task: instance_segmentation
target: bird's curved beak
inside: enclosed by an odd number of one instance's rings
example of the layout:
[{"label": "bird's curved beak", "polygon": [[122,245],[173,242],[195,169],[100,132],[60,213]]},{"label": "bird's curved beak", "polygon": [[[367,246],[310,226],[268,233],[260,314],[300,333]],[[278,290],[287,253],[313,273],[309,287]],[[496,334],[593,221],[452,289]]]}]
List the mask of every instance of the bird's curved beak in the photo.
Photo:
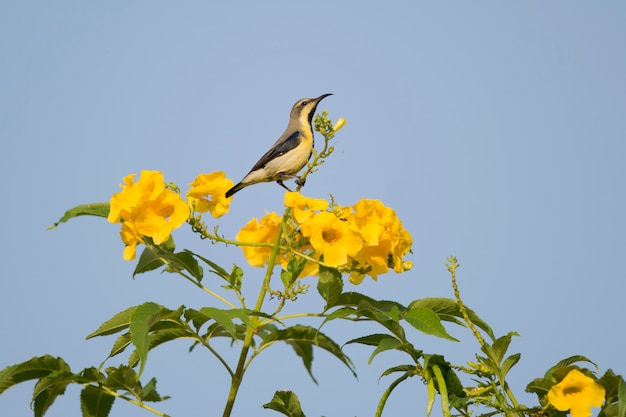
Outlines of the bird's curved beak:
[{"label": "bird's curved beak", "polygon": [[331,93],[326,93],[328,94],[324,94],[315,99],[314,99],[316,103],[318,103],[323,99],[331,95],[334,95]]}]

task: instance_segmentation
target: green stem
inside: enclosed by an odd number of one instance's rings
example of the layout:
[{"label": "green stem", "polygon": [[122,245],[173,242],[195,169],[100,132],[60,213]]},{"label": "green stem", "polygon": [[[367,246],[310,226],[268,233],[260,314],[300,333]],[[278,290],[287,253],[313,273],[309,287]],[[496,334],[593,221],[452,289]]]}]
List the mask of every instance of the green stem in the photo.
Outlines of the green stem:
[{"label": "green stem", "polygon": [[208,343],[201,337],[195,338],[195,340],[197,340],[213,354],[224,367],[231,377],[232,378],[234,374],[232,370],[228,364],[222,356]]},{"label": "green stem", "polygon": [[295,313],[287,315],[283,316],[274,318],[276,319],[271,320],[267,320],[262,322],[262,325],[266,324],[272,321],[282,321],[286,319],[290,319],[300,317],[326,317],[326,315],[325,314],[317,313]]},{"label": "green stem", "polygon": [[[158,410],[147,405],[141,401],[135,400],[119,393],[104,386],[99,386],[99,388],[105,392],[109,395],[122,399],[140,407],[146,410],[162,417],[169,417],[168,415]],[[90,384],[83,384],[86,386]]]},{"label": "green stem", "polygon": [[[461,298],[456,279],[456,269],[460,266],[457,261],[457,257],[451,256],[448,259],[449,263],[447,267],[451,275],[452,284],[455,297],[460,311],[465,321],[475,337],[478,341],[482,348],[485,346],[485,342],[482,336],[470,318]],[[513,393],[506,382],[498,376],[500,386],[505,395],[509,398],[515,409],[519,409],[519,405]],[[502,406],[503,410],[507,416],[510,415],[505,399],[501,398]],[[494,391],[498,397],[502,397],[499,390],[495,389]]]},{"label": "green stem", "polygon": [[[232,245],[240,247],[274,247],[276,243],[256,242],[245,242],[229,239],[224,238],[218,235],[212,234],[207,231],[199,231],[204,237],[213,241]],[[289,252],[296,256],[300,257],[309,261],[317,263],[322,266],[326,267],[330,267],[330,266],[321,261],[310,256],[302,252],[300,252],[288,246],[279,245],[279,249],[286,252]]]},{"label": "green stem", "polygon": [[451,275],[452,284],[454,293],[457,303],[459,310],[468,326],[471,330],[473,334],[478,341],[482,348],[485,344],[484,339],[471,320],[467,312],[463,302],[461,298],[456,279],[456,269],[461,265],[457,263],[457,258],[453,256],[449,256],[448,260],[451,264],[446,265]]},{"label": "green stem", "polygon": [[[304,254],[299,253],[289,248],[280,245],[282,238],[285,233],[285,226],[291,214],[291,208],[286,208],[269,258],[265,276],[262,285],[255,307],[255,311],[261,311],[262,306],[266,296],[270,289],[270,281],[279,251],[286,250],[311,261],[315,261],[314,259]],[[250,347],[256,328],[248,327],[246,331],[242,348],[235,372],[231,379],[231,385],[223,415],[223,417],[228,417],[231,415],[235,400],[244,374],[250,362],[247,360]],[[324,137],[324,148],[322,152],[314,155],[314,158],[300,178],[302,178],[295,191],[300,191],[308,174],[312,172],[319,164],[324,162],[319,160],[327,157],[332,151],[327,144],[334,133],[330,135],[328,131],[321,132]],[[232,241],[227,240],[218,236],[209,236],[209,233],[200,228],[199,230],[206,237],[226,243],[235,244],[242,247],[244,244],[240,242]],[[261,327],[261,323],[257,318],[256,327]],[[255,356],[253,355],[250,360]]]},{"label": "green stem", "polygon": [[[503,388],[504,391],[511,401],[513,405],[516,410],[519,410],[519,404],[516,399],[513,393],[510,389],[506,381],[501,380],[500,383]],[[524,414],[521,410],[518,415],[523,416]]]},{"label": "green stem", "polygon": [[236,309],[235,305],[220,295],[216,293],[208,288],[202,285],[196,281],[191,277],[188,276],[180,271],[179,272],[180,276],[181,275],[193,284],[204,291],[216,298],[225,304],[232,309]]},{"label": "green stem", "polygon": [[[231,415],[235,400],[245,372],[247,368],[246,362],[255,329],[249,326],[246,331],[242,348],[235,372],[231,379],[231,384],[226,405],[224,410],[223,417],[228,417]],[[286,208],[281,225],[278,231],[268,262],[268,266],[266,272],[258,298],[255,307],[255,311],[261,311],[262,306],[270,286],[270,281],[279,251],[280,243],[283,233],[283,226],[290,214],[290,209]]]}]

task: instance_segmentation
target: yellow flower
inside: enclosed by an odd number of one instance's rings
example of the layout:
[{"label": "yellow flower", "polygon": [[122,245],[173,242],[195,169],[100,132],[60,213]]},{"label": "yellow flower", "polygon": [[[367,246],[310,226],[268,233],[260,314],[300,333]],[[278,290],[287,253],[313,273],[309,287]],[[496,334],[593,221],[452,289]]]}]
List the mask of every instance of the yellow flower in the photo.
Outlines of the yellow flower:
[{"label": "yellow flower", "polygon": [[225,198],[225,192],[233,186],[233,181],[227,178],[224,172],[219,171],[208,174],[199,174],[196,178],[190,185],[192,187],[187,193],[187,199],[193,211],[199,212],[203,213],[209,211],[213,217],[218,218],[225,214],[229,211],[229,206],[232,198]]},{"label": "yellow flower", "polygon": [[112,223],[124,222],[120,233],[122,241],[127,245],[123,254],[124,260],[133,260],[136,255],[136,245],[143,242],[144,237],[150,237],[157,246],[169,240],[172,230],[179,227],[189,218],[189,207],[180,197],[178,193],[166,188],[162,172],[143,170],[137,183],[134,182],[135,174],[128,175],[124,179],[124,184],[121,185],[122,191],[113,195],[110,201],[110,212],[107,220]]},{"label": "yellow flower", "polygon": [[131,219],[139,232],[152,238],[155,244],[160,245],[168,240],[172,231],[185,223],[189,216],[189,208],[186,203],[181,199],[179,194],[169,189],[165,189],[155,200],[144,200],[141,206],[135,210]]},{"label": "yellow flower", "polygon": [[403,258],[411,249],[412,241],[410,233],[404,229],[394,210],[385,206],[378,200],[362,199],[351,208],[350,214],[346,216],[350,229],[359,234],[363,240],[363,246],[359,253],[355,255],[354,259],[357,263],[349,279],[353,283],[357,284],[362,281],[365,272],[377,281],[377,275],[389,272],[389,268],[393,268],[396,273],[400,273],[406,270]]},{"label": "yellow flower", "polygon": [[[266,215],[258,221],[255,217],[243,227],[236,236],[237,241],[248,243],[274,243],[282,220],[283,219],[273,212]],[[266,264],[270,256],[272,248],[267,246],[241,246],[245,256],[251,266],[257,267],[261,267]]]},{"label": "yellow flower", "polygon": [[393,249],[392,255],[392,265],[394,272],[399,273],[412,269],[412,263],[409,261],[404,261],[403,257],[407,255],[411,249],[413,241],[410,233],[406,229],[402,228],[402,224],[398,218],[397,222],[399,228],[396,243]]},{"label": "yellow flower", "polygon": [[333,213],[324,211],[316,214],[306,222],[301,225],[303,236],[309,238],[311,245],[318,254],[324,257],[323,262],[332,267],[338,267],[347,265],[349,258],[357,254],[362,247],[363,243],[361,238],[349,228],[347,222],[339,218]]},{"label": "yellow flower", "polygon": [[130,222],[123,222],[120,233],[121,238],[125,246],[123,253],[123,259],[129,261],[135,259],[136,255],[136,248],[137,244],[142,243],[143,236],[139,233],[138,233],[134,224]]},{"label": "yellow flower", "polygon": [[297,224],[301,224],[314,215],[316,211],[328,209],[329,203],[323,199],[315,199],[302,196],[299,192],[286,192],[285,194],[284,203],[285,207],[292,207],[292,216]]},{"label": "yellow flower", "polygon": [[336,132],[343,128],[346,123],[346,119],[342,117],[343,118],[339,118],[333,127],[333,130]]},{"label": "yellow flower", "polygon": [[108,221],[112,223],[117,223],[130,217],[133,210],[140,205],[142,200],[154,198],[160,194],[165,189],[165,185],[162,173],[157,171],[143,170],[142,169],[140,179],[135,185],[134,180],[137,174],[130,174],[123,178],[124,184],[120,185],[122,191],[113,195],[110,201],[110,209]]},{"label": "yellow flower", "polygon": [[552,387],[548,393],[548,400],[557,410],[564,411],[569,410],[572,417],[589,417],[591,414],[591,407],[600,407],[605,397],[605,389],[592,378],[587,376],[576,369],[572,369],[563,379],[562,381]]}]

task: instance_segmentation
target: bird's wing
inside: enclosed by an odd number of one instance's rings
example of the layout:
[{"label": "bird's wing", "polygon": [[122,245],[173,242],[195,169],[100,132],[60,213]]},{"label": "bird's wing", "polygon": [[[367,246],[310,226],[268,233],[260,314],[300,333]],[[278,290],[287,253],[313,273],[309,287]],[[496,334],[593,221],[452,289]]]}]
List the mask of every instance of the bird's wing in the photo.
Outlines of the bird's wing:
[{"label": "bird's wing", "polygon": [[263,155],[250,171],[251,172],[264,168],[268,162],[284,154],[297,147],[300,143],[300,132],[296,131],[289,136],[280,139],[274,144],[270,150]]}]

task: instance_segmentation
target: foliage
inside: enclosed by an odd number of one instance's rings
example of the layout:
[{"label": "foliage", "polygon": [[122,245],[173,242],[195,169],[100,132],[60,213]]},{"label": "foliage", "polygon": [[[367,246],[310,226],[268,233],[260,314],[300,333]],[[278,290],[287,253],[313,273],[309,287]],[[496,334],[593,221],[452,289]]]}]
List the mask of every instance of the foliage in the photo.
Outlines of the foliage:
[{"label": "foliage", "polygon": [[[0,393],[19,383],[35,381],[32,404],[35,417],[42,417],[69,384],[81,384],[80,406],[83,417],[107,417],[115,401],[121,399],[160,416],[166,416],[154,405],[168,398],[157,393],[155,377],[145,381],[144,370],[153,348],[185,338],[192,349],[203,349],[216,358],[230,378],[230,388],[222,415],[230,417],[241,383],[252,361],[276,344],[290,345],[314,382],[313,355],[315,348],[328,352],[356,377],[356,367],[341,346],[362,345],[371,347],[370,364],[379,355],[394,351],[404,354],[405,361],[383,371],[381,377],[394,377],[382,395],[374,415],[381,416],[396,387],[414,377],[424,385],[428,396],[423,411],[430,416],[438,395],[443,415],[563,416],[568,409],[573,417],[588,417],[592,407],[601,407],[600,417],[626,417],[626,382],[609,369],[599,379],[591,369],[576,364],[596,365],[583,356],[568,357],[528,384],[527,391],[537,395],[537,405],[520,405],[506,380],[509,372],[521,359],[520,353],[508,353],[515,331],[497,337],[488,324],[462,302],[456,279],[458,260],[450,256],[447,266],[452,282],[454,298],[422,298],[405,305],[392,300],[381,300],[345,288],[346,282],[357,286],[367,275],[375,280],[387,272],[404,273],[412,267],[405,258],[411,251],[412,239],[393,210],[377,200],[362,200],[350,206],[299,194],[308,174],[314,173],[334,151],[331,140],[345,122],[342,118],[333,126],[325,112],[315,117],[315,130],[324,136],[324,146],[314,156],[299,180],[296,191],[285,193],[284,214],[271,213],[248,222],[232,240],[209,228],[203,215],[219,218],[227,213],[232,199],[223,195],[234,183],[222,173],[199,174],[184,197],[176,185],[166,183],[159,171],[142,171],[137,182],[134,173],[124,178],[121,190],[107,203],[82,205],[67,211],[53,227],[76,217],[88,215],[105,218],[112,223],[119,223],[125,261],[135,259],[138,245],[144,245],[132,275],[158,270],[177,275],[212,297],[218,305],[166,307],[149,301],[123,310],[103,323],[86,338],[114,336],[110,352],[102,364],[74,372],[65,360],[47,354],[5,367],[0,373]],[[251,267],[265,267],[261,289],[253,305],[244,297],[244,269],[236,265],[228,270],[207,255],[176,249],[172,233],[186,222],[202,240],[240,247]],[[442,355],[425,352],[407,336],[407,328],[457,343],[444,324],[468,328],[481,350],[465,367],[452,364]],[[322,311],[285,315],[281,313],[285,303],[310,290],[302,277],[317,276],[316,290],[326,304]],[[340,319],[345,327],[364,320],[378,326],[375,332],[339,342],[323,331],[328,323]],[[264,407],[292,417],[305,417],[296,393],[289,391],[278,391]],[[214,342],[226,338],[239,353],[238,360],[230,364]],[[264,301],[270,296],[281,299],[275,311],[264,311]],[[301,316],[319,320],[318,328],[292,322]],[[125,351],[129,355],[125,363],[105,367]],[[207,273],[221,281],[221,286],[205,284]]]}]

